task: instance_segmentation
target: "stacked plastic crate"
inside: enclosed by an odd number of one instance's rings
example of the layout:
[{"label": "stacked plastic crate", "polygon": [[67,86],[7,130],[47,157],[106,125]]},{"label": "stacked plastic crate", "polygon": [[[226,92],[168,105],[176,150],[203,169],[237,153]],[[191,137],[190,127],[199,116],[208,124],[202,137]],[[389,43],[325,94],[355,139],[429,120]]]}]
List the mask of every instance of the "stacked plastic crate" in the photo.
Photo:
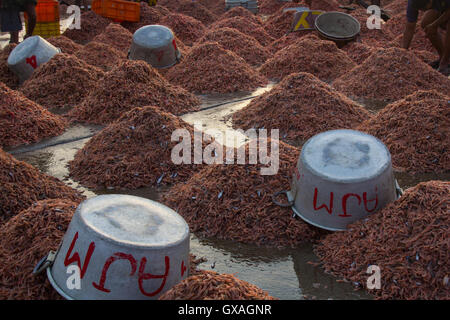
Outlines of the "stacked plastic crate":
[{"label": "stacked plastic crate", "polygon": [[[59,6],[59,2],[55,0],[38,0],[36,8],[36,25],[32,35],[38,35],[44,38],[60,35],[60,25]],[[28,33],[28,18],[25,13],[25,26]]]},{"label": "stacked plastic crate", "polygon": [[140,22],[140,6],[139,2],[126,1],[120,0],[92,0],[92,10],[99,15],[104,17],[109,18],[116,22],[121,22],[125,21],[132,22]]}]

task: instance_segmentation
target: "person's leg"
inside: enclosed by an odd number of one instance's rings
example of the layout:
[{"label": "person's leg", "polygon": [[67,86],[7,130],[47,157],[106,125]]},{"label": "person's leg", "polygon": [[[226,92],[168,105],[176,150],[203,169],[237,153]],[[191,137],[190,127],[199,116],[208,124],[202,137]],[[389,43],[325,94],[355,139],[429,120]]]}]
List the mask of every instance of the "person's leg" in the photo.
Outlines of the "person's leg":
[{"label": "person's leg", "polygon": [[25,11],[28,17],[28,28],[27,33],[24,38],[26,39],[27,38],[31,36],[32,36],[34,29],[35,29],[37,16],[36,11],[36,5],[32,3],[28,3],[25,8]]},{"label": "person's leg", "polygon": [[22,28],[22,23],[19,10],[7,9],[0,9],[0,30],[3,32],[10,32],[10,43],[19,43],[19,33]]},{"label": "person's leg", "polygon": [[[437,51],[440,57],[442,57],[444,49],[444,45],[442,37],[439,34],[436,29],[436,32],[430,32],[426,33],[427,38],[429,39],[433,46]],[[422,19],[421,24],[422,29],[425,29],[428,25],[432,23],[437,19],[439,18],[440,14],[438,11],[432,9],[426,11]]]},{"label": "person's leg", "polygon": [[10,32],[10,43],[14,43],[18,44],[19,42],[19,31],[12,31],[14,32]]}]

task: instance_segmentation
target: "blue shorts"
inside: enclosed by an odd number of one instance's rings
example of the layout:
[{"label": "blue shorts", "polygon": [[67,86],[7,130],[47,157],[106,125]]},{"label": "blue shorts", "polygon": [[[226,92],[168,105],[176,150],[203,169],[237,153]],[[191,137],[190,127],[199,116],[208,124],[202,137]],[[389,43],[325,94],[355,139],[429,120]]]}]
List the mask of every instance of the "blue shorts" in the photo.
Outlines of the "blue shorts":
[{"label": "blue shorts", "polygon": [[19,9],[0,9],[0,28],[1,32],[14,32],[21,31],[22,29],[22,23]]}]

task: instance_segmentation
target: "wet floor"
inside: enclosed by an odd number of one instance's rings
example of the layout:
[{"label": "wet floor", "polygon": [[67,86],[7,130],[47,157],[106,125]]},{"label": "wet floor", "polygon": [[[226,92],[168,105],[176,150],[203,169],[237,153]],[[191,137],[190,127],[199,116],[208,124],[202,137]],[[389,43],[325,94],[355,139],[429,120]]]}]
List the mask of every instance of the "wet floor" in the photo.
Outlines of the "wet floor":
[{"label": "wet floor", "polygon": [[205,95],[199,96],[202,102],[201,111],[196,112],[183,115],[181,118],[188,123],[202,129],[204,131],[217,139],[221,138],[213,133],[217,131],[222,134],[222,139],[218,141],[226,146],[233,147],[238,147],[247,141],[247,137],[243,133],[233,129],[232,126],[231,115],[235,112],[245,107],[250,103],[252,99],[270,90],[275,84],[271,83],[263,88],[258,89],[253,92],[247,92],[224,94],[217,94]]},{"label": "wet floor", "polygon": [[375,114],[381,110],[387,105],[389,104],[389,102],[381,100],[362,98],[357,98],[359,99],[354,99],[354,101],[365,107],[370,113]]},{"label": "wet floor", "polygon": [[[227,241],[222,241],[211,239],[200,239],[192,234],[191,239],[191,252],[198,257],[203,257],[208,260],[198,266],[202,269],[212,270],[222,273],[235,273],[239,278],[254,284],[269,292],[273,296],[284,300],[311,299],[371,299],[370,295],[361,290],[355,292],[353,284],[339,282],[333,277],[324,273],[321,268],[308,262],[317,262],[311,243],[295,249],[282,250],[271,248],[267,248]],[[61,136],[43,141],[39,143],[9,150],[17,159],[25,161],[38,168],[42,171],[63,181],[70,186],[80,191],[89,198],[99,194],[106,194],[117,193],[136,195],[158,201],[160,196],[166,189],[162,188],[143,188],[131,191],[113,190],[115,189],[95,191],[85,188],[68,177],[68,162],[73,159],[76,152],[81,149],[93,134],[102,128],[98,126],[77,125],[70,128]],[[201,111],[183,115],[184,120],[192,124],[201,122],[203,130],[216,129],[223,131],[231,129],[231,121],[229,116],[234,112],[246,106],[253,98],[270,89],[274,84],[270,84],[267,88],[259,88],[256,92],[225,95],[208,95],[200,97],[203,102]],[[441,179],[448,180],[450,175],[442,175],[428,174],[414,176],[403,173],[396,173],[396,178],[403,189],[413,186],[422,181]],[[234,137],[242,143],[246,137],[236,132]]]}]

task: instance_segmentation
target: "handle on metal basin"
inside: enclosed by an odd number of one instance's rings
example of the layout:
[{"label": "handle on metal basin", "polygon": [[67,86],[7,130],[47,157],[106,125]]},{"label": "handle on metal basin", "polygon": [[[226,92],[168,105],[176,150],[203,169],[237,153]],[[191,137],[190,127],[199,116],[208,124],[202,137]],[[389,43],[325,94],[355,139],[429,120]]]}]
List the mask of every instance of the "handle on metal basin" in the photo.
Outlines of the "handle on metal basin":
[{"label": "handle on metal basin", "polygon": [[34,275],[38,275],[39,274],[46,269],[52,265],[55,259],[56,255],[56,251],[51,251],[39,261],[33,270],[32,274]]},{"label": "handle on metal basin", "polygon": [[[277,192],[272,195],[272,201],[277,205],[283,207],[291,207],[294,203],[294,199],[293,199],[291,191],[283,190]],[[288,203],[283,203],[279,202],[276,198],[281,194],[285,194],[288,200]]]}]

